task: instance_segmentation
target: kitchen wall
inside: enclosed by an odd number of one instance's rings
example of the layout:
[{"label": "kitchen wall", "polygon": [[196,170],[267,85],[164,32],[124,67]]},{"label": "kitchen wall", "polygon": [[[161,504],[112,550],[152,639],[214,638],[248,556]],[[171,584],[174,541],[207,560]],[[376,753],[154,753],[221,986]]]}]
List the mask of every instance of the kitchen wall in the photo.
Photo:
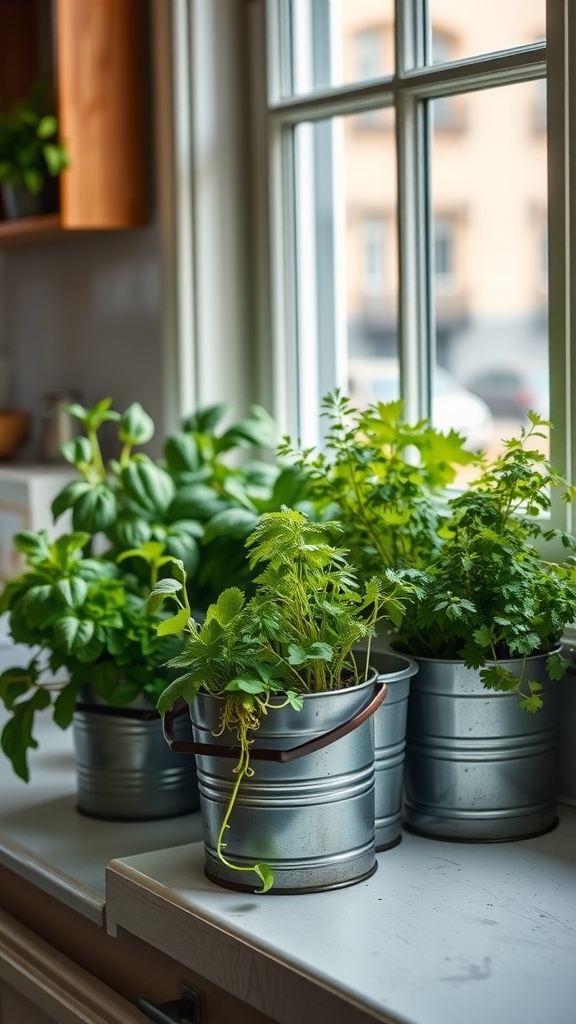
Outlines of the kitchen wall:
[{"label": "kitchen wall", "polygon": [[34,431],[27,455],[34,459],[42,395],[49,390],[78,389],[86,405],[106,396],[112,397],[116,408],[123,409],[132,401],[139,400],[158,424],[162,421],[162,291],[158,233],[154,226],[145,229],[77,235],[70,233],[60,241],[12,248],[3,254],[2,292],[0,298],[2,322],[2,346],[9,354],[11,404],[29,409],[34,413]]}]

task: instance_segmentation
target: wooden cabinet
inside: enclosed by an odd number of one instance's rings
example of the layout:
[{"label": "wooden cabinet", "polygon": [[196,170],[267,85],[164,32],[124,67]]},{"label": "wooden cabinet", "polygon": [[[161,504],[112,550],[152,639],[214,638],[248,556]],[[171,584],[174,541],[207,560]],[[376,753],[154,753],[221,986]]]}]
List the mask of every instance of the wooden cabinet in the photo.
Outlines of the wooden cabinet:
[{"label": "wooden cabinet", "polygon": [[105,930],[5,868],[0,864],[0,1024],[145,1024],[148,1019],[137,1008],[139,997],[159,1004],[179,999],[185,991],[198,993],[200,1001],[200,1024],[274,1024],[274,1020],[236,998],[192,970],[122,930],[113,939]]},{"label": "wooden cabinet", "polygon": [[4,912],[0,911],[0,1020],[9,1024],[140,1024],[143,1018],[134,1005]]},{"label": "wooden cabinet", "polygon": [[45,0],[0,0],[0,101],[8,106],[27,93],[31,83],[41,74],[48,74],[54,84],[61,136],[70,150],[71,164],[59,178],[60,203],[59,213],[16,221],[0,221],[0,244],[51,237],[66,231],[131,228],[144,225],[148,218],[149,109],[147,64],[148,4],[143,0]]}]

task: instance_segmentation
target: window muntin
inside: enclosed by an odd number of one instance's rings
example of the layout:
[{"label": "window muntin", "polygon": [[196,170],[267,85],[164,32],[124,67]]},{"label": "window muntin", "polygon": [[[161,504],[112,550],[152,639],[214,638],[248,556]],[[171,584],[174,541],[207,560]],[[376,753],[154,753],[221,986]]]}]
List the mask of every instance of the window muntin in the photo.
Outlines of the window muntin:
[{"label": "window muntin", "polygon": [[352,83],[364,83],[394,74],[394,0],[279,0],[277,12],[285,37],[290,36],[293,44],[288,54],[285,49],[282,92],[286,96],[295,96]]}]

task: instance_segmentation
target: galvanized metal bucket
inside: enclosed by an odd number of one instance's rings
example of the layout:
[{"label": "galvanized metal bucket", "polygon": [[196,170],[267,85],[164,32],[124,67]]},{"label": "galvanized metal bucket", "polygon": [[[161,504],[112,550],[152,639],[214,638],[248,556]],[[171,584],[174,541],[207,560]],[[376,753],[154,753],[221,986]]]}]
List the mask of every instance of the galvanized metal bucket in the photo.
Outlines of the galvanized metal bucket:
[{"label": "galvanized metal bucket", "polygon": [[[167,746],[164,740],[160,717],[147,701],[139,700],[125,708],[114,708],[94,701],[92,696],[78,704],[73,718],[73,730],[77,783],[77,809],[87,815],[108,820],[146,820],[170,817],[194,811],[199,807],[198,785],[194,761],[179,758]],[[182,714],[175,719],[175,732],[183,741],[191,735],[189,717]]]},{"label": "galvanized metal bucket", "polygon": [[387,685],[388,691],[385,703],[374,715],[375,743],[375,829],[376,851],[380,852],[395,846],[401,841],[402,803],[407,714],[411,678],[418,672],[418,665],[413,659],[390,652],[372,652],[371,661],[378,673],[379,680]]},{"label": "galvanized metal bucket", "polygon": [[[367,682],[351,688],[305,696],[300,712],[288,706],[269,711],[254,734],[250,754],[254,775],[242,780],[226,836],[226,859],[244,868],[264,860],[275,874],[273,894],[317,892],[352,885],[370,876],[376,869],[374,825],[374,736],[373,713],[386,694],[386,686],[378,683],[374,672]],[[196,753],[204,834],[206,875],[215,883],[242,891],[254,891],[254,885],[238,883],[239,874],[222,863],[217,856],[217,838],[235,782],[233,771],[238,754],[236,735],[225,733],[214,742],[220,727],[222,701],[200,693],[190,708],[195,741],[192,745],[171,742],[169,715],[165,720],[165,734],[174,749]]]},{"label": "galvanized metal bucket", "polygon": [[[557,822],[556,800],[560,714],[560,688],[547,677],[545,655],[527,659],[528,677],[542,683],[544,707],[534,714],[519,709],[517,694],[486,690],[482,685],[477,671],[465,668],[462,662],[416,658],[420,670],[412,683],[409,702],[405,774],[404,824],[413,831],[436,838],[469,841],[503,841],[539,835],[553,828]],[[522,661],[501,662],[516,675],[520,675]]]}]

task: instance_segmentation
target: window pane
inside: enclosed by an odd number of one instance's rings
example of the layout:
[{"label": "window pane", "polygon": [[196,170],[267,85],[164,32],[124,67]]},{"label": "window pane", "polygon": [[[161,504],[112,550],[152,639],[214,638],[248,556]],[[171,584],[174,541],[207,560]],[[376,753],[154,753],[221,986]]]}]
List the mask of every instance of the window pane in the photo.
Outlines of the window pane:
[{"label": "window pane", "polygon": [[286,37],[292,39],[291,84],[287,89],[288,93],[301,95],[320,88],[370,80],[392,74],[394,69],[394,29],[393,0],[292,0],[289,9],[289,17],[284,24]]},{"label": "window pane", "polygon": [[548,379],[546,189],[546,135],[541,126],[536,130],[533,113],[540,94],[538,82],[532,82],[453,97],[465,106],[465,131],[448,134],[435,124],[436,101],[432,102],[432,221],[433,291],[435,308],[437,373],[434,382],[433,410],[438,426],[453,425],[468,435],[472,446],[496,451],[499,439],[516,433],[530,407],[545,416],[549,414]]},{"label": "window pane", "polygon": [[546,15],[544,0],[464,0],[428,0],[428,14],[431,31],[431,44],[428,55],[427,63],[435,63],[464,58],[529,44],[544,40]]},{"label": "window pane", "polygon": [[363,132],[356,115],[303,124],[295,128],[297,215],[297,280],[301,410],[304,436],[312,439],[320,398],[337,385],[361,406],[378,399],[389,400],[398,394],[396,201],[395,140],[392,111],[379,131]]}]

